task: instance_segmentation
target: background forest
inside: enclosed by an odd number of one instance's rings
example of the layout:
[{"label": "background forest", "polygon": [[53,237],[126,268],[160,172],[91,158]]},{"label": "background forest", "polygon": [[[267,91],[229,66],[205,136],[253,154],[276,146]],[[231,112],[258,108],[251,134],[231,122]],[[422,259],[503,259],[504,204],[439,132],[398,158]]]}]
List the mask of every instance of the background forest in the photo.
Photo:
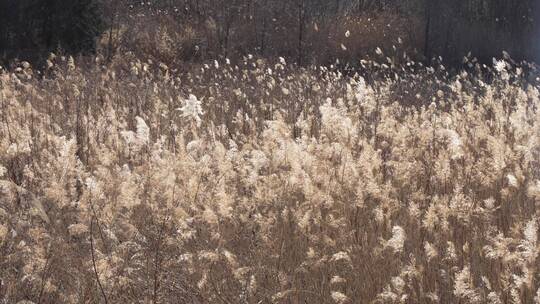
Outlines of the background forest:
[{"label": "background forest", "polygon": [[64,1],[60,0],[5,0],[0,3],[0,58],[41,59],[51,51],[92,52],[97,46],[109,57],[118,50],[131,51],[167,63],[189,60],[197,61],[222,57],[237,58],[249,54],[261,56],[285,56],[300,64],[329,64],[338,59],[357,64],[357,59],[372,54],[378,46],[385,51],[397,46],[415,56],[430,61],[433,57],[442,56],[447,63],[459,64],[469,52],[484,62],[501,56],[503,50],[507,51],[513,58],[535,60],[540,52],[539,39],[540,5],[535,0],[475,0],[457,1],[435,0],[406,0],[402,1],[382,0],[226,0],[165,0],[143,1],[113,0],[109,1],[91,0]]}]

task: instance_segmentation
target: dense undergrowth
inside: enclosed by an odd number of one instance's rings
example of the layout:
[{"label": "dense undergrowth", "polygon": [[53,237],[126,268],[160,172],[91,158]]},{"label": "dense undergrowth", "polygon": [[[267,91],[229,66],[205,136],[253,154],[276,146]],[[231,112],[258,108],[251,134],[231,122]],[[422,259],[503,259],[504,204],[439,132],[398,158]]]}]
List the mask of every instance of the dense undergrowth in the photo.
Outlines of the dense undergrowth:
[{"label": "dense undergrowth", "polygon": [[540,269],[538,236],[540,195],[540,99],[537,82],[518,68],[500,60],[493,70],[478,68],[476,73],[449,76],[442,68],[433,69],[412,63],[405,69],[380,66],[365,76],[346,76],[329,68],[298,68],[284,62],[249,59],[235,67],[224,61],[178,71],[125,56],[106,67],[99,62],[80,69],[72,59],[50,58],[47,71],[39,76],[25,63],[16,71],[0,73],[0,299],[9,304],[24,300],[45,303],[540,303]]}]

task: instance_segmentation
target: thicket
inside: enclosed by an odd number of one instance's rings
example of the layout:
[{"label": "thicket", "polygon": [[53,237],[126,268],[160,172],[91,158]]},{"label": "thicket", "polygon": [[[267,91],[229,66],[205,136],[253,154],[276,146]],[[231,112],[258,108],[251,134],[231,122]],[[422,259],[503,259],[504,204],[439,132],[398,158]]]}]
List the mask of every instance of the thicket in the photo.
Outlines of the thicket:
[{"label": "thicket", "polygon": [[540,17],[537,1],[468,0],[464,1],[422,1],[418,0],[392,1],[369,0],[361,1],[338,0],[334,1],[302,0],[289,1],[277,0],[266,1],[250,0],[221,1],[178,0],[120,4],[115,7],[127,7],[123,21],[118,23],[119,46],[168,62],[178,61],[183,58],[205,60],[219,57],[240,58],[248,54],[269,57],[285,56],[300,64],[333,64],[337,59],[357,65],[359,59],[373,54],[378,46],[386,52],[398,47],[417,59],[430,63],[434,57],[442,56],[445,62],[454,66],[461,65],[463,57],[470,53],[484,63],[491,62],[492,57],[500,57],[505,50],[515,59],[536,60],[539,54]]},{"label": "thicket", "polygon": [[91,0],[64,1],[52,0],[7,0],[0,3],[0,56],[5,59],[18,57],[22,60],[45,58],[48,52],[63,50],[68,53],[92,52],[97,44],[99,51],[109,59],[118,52],[133,51],[139,56],[174,65],[186,61],[202,61],[219,58],[241,59],[249,54],[265,57],[283,56],[301,65],[318,64],[328,65],[337,61],[358,64],[359,59],[373,55],[378,46],[384,51],[389,51],[396,47],[418,60],[429,63],[440,55],[446,63],[457,67],[469,52],[483,62],[491,62],[492,57],[500,57],[505,50],[515,59],[536,60],[540,54],[540,9],[536,0],[478,0],[456,1],[435,0],[431,1],[413,0],[399,1],[365,0],[360,1],[346,0],[325,1],[319,0],[162,0],[144,1],[118,0],[105,1]]}]

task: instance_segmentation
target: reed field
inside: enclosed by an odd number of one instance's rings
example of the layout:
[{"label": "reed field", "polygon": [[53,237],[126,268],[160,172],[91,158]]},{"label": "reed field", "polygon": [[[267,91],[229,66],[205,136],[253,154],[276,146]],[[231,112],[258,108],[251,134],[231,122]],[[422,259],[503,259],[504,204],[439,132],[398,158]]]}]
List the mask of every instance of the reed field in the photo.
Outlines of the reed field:
[{"label": "reed field", "polygon": [[100,56],[87,60],[51,55],[40,72],[24,61],[12,68],[0,69],[0,303],[219,303],[223,304],[310,303],[540,303],[540,244],[538,238],[540,219],[540,83],[535,67],[501,59],[490,68],[471,61],[467,70],[453,73],[441,65],[429,68],[411,60],[400,64],[377,49],[378,61],[365,61],[356,69],[339,66],[297,66],[282,58],[266,59],[250,56],[232,62],[227,59],[180,65],[174,68],[125,53],[106,63]]}]

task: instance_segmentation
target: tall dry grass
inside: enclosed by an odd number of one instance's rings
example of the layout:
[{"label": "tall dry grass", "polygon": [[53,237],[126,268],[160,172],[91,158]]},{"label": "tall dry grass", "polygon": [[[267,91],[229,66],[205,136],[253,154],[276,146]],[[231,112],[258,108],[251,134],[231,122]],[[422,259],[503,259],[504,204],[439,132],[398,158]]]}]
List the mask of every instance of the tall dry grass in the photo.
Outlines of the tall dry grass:
[{"label": "tall dry grass", "polygon": [[528,80],[522,70],[499,61],[496,71],[478,67],[474,77],[464,72],[452,77],[441,68],[436,70],[412,63],[404,69],[373,65],[363,78],[320,67],[299,68],[282,61],[274,62],[247,58],[236,67],[221,61],[178,71],[127,55],[104,67],[100,61],[82,68],[72,59],[50,57],[47,70],[40,76],[27,65],[0,75],[0,299],[7,303],[178,303],[540,303],[540,281],[538,232],[540,199],[540,100],[537,80]]}]

